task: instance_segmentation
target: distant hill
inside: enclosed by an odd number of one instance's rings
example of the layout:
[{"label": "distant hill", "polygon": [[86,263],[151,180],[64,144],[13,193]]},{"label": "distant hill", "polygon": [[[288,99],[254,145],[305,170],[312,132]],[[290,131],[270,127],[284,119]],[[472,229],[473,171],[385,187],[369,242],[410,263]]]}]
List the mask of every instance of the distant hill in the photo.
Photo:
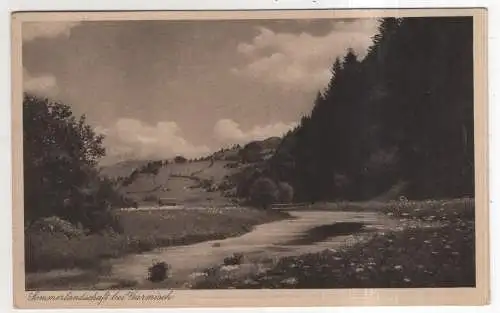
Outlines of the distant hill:
[{"label": "distant hill", "polygon": [[250,142],[243,146],[237,145],[230,148],[222,149],[204,158],[209,159],[231,161],[236,161],[243,162],[247,153],[254,153],[258,154],[255,159],[265,158],[274,153],[279,146],[282,139],[279,137],[271,137],[266,139],[258,141],[254,141]]},{"label": "distant hill", "polygon": [[201,204],[221,204],[230,203],[230,199],[236,195],[236,183],[232,178],[241,171],[257,166],[272,156],[280,145],[282,139],[278,137],[272,137],[264,140],[253,141],[243,146],[238,145],[228,148],[224,148],[210,155],[201,158],[190,160],[169,159],[165,160],[132,160],[124,161],[108,166],[102,167],[101,174],[118,180],[121,191],[130,198],[140,204],[155,204],[161,199],[182,203]]},{"label": "distant hill", "polygon": [[282,140],[282,138],[278,137],[271,137],[261,141],[255,141],[264,149],[277,149],[280,144]]},{"label": "distant hill", "polygon": [[234,161],[242,163],[253,163],[267,159],[275,153],[278,148],[280,144],[282,139],[278,137],[271,137],[264,140],[250,142],[243,146],[238,145],[228,149],[222,149],[205,158],[209,159],[230,161]]},{"label": "distant hill", "polygon": [[104,166],[101,167],[101,174],[108,177],[113,178],[124,177],[128,176],[136,169],[147,164],[150,161],[146,160],[125,160],[127,161],[122,161],[115,164]]},{"label": "distant hill", "polygon": [[[282,139],[279,137],[271,137],[263,140],[250,142],[245,145],[235,145],[229,148],[224,148],[210,155],[192,160],[188,160],[188,162],[196,162],[209,160],[222,161],[232,161],[237,162],[250,163],[269,158],[276,151],[280,144]],[[146,165],[150,162],[158,160],[126,160],[111,165],[101,166],[101,173],[106,176],[113,178],[124,177],[129,176],[134,170]],[[170,163],[176,163],[172,157],[171,159],[165,159]]]}]

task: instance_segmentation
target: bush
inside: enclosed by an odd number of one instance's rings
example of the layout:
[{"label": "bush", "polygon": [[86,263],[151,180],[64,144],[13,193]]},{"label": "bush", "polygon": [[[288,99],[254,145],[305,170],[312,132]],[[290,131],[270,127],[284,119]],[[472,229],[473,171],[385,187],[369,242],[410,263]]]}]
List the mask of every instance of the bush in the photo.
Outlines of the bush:
[{"label": "bush", "polygon": [[257,167],[246,167],[231,176],[229,180],[236,184],[236,193],[238,197],[244,198],[248,198],[250,195],[250,190],[254,182],[259,178],[263,176],[262,171]]},{"label": "bush", "polygon": [[186,163],[187,161],[187,159],[185,157],[181,156],[177,156],[174,158],[174,162],[177,163]]},{"label": "bush", "polygon": [[243,260],[243,254],[241,253],[236,253],[231,256],[224,259],[224,265],[228,266],[229,265],[238,265],[242,264]]},{"label": "bush", "polygon": [[289,203],[293,201],[294,192],[293,187],[289,184],[285,182],[280,182],[279,184],[278,182],[279,197],[279,201],[282,203]]},{"label": "bush", "polygon": [[279,199],[279,194],[278,187],[274,181],[269,178],[260,178],[255,180],[250,189],[250,200],[251,204],[261,208],[266,209],[270,208],[271,204],[275,203]]},{"label": "bush", "polygon": [[53,233],[60,233],[69,238],[82,236],[85,235],[85,231],[81,226],[79,227],[71,223],[56,216],[52,216],[35,221],[30,227],[31,231],[39,231]]},{"label": "bush", "polygon": [[148,202],[159,202],[159,198],[157,196],[153,195],[147,195],[143,197],[143,201]]},{"label": "bush", "polygon": [[[228,163],[223,166],[226,168],[238,168],[240,166],[239,162],[231,162],[233,163]],[[226,160],[230,160],[228,159],[226,158]]]},{"label": "bush", "polygon": [[107,210],[105,211],[101,211],[93,212],[91,218],[93,222],[89,227],[90,233],[96,233],[104,231],[110,231],[115,232],[119,234],[123,234],[124,230],[123,226],[117,214],[111,210]]},{"label": "bush", "polygon": [[134,208],[138,208],[138,204],[137,201],[131,199],[125,196],[122,196],[120,202],[121,202],[121,206],[124,207],[128,208],[132,207]]},{"label": "bush", "polygon": [[126,187],[130,185],[138,178],[140,173],[139,172],[136,168],[129,176],[122,179],[122,186]]},{"label": "bush", "polygon": [[204,179],[200,181],[200,187],[205,189],[209,189],[213,187],[213,180],[209,179]]},{"label": "bush", "polygon": [[139,169],[139,173],[157,175],[159,172],[160,168],[164,166],[164,164],[161,160],[159,161],[152,161],[143,166]]},{"label": "bush", "polygon": [[167,277],[169,266],[164,262],[160,262],[156,263],[148,269],[148,279],[152,282],[159,282],[164,281]]},{"label": "bush", "polygon": [[233,188],[234,187],[233,185],[230,181],[226,180],[224,181],[223,181],[217,185],[217,190],[220,191],[225,191]]},{"label": "bush", "polygon": [[240,150],[239,151],[238,155],[242,162],[245,163],[254,163],[262,160],[262,156],[261,153],[263,149],[262,148],[260,144],[256,142],[252,142],[248,144],[242,149]]}]

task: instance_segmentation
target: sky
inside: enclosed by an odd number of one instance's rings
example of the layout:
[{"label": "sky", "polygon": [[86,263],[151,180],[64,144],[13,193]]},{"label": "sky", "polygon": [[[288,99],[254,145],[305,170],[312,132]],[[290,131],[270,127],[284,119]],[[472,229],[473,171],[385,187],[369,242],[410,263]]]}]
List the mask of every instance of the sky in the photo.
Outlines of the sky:
[{"label": "sky", "polygon": [[105,135],[104,143],[107,153],[102,163],[109,164],[128,159],[162,159],[180,155],[195,157],[208,154],[224,147],[281,135],[296,126],[301,117],[311,111],[315,95],[326,86],[331,76],[330,69],[336,57],[342,57],[350,47],[363,59],[377,28],[377,21],[372,19],[317,19],[313,20],[244,20],[222,21],[98,21],[76,22],[26,22],[22,24],[23,47],[22,54],[24,91],[63,102],[71,106],[75,115],[84,115],[97,132]]}]

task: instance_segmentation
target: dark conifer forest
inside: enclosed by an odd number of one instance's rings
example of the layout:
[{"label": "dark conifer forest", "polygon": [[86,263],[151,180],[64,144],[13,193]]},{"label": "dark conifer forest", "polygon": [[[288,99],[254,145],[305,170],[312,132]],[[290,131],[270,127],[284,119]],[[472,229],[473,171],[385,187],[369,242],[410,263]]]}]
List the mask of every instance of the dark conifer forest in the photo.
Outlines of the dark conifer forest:
[{"label": "dark conifer forest", "polygon": [[387,18],[382,20],[367,55],[362,59],[350,49],[342,59],[336,59],[331,69],[332,77],[326,89],[318,91],[311,114],[302,118],[299,126],[286,135],[278,151],[268,165],[267,174],[280,181],[287,181],[294,187],[296,200],[301,201],[334,200],[368,200],[390,194],[392,190],[411,199],[450,198],[474,195],[473,54],[472,17],[436,17],[432,18]]}]

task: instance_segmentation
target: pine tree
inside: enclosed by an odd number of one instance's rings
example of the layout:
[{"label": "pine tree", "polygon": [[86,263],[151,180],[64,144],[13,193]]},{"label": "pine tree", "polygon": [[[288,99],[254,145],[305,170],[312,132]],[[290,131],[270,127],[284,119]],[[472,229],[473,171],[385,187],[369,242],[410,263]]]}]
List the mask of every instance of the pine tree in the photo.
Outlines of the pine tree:
[{"label": "pine tree", "polygon": [[[454,197],[473,194],[474,184],[472,18],[466,17],[435,17],[431,18],[385,18],[380,21],[379,32],[373,39],[373,44],[361,62],[351,48],[342,59],[337,58],[332,66],[332,77],[326,89],[316,95],[311,116],[304,116],[298,128],[286,136],[277,154],[293,160],[295,166],[287,170],[287,180],[292,182],[298,200],[335,199],[369,199],[402,182],[407,182],[408,188],[405,192],[412,198],[441,197]],[[276,170],[278,161],[270,164],[274,176],[284,176],[283,171]]]}]

